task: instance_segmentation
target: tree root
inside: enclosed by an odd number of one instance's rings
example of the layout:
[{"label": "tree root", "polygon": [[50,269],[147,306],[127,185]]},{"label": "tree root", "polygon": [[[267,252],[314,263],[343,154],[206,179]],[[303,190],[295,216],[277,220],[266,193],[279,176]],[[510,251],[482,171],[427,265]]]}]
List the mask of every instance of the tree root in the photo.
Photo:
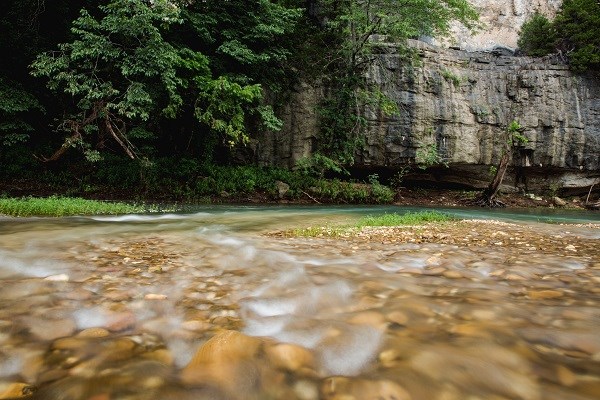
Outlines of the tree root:
[{"label": "tree root", "polygon": [[475,206],[491,208],[502,208],[506,207],[506,204],[499,200],[495,198],[490,198],[486,196],[481,196],[472,201],[471,205]]}]

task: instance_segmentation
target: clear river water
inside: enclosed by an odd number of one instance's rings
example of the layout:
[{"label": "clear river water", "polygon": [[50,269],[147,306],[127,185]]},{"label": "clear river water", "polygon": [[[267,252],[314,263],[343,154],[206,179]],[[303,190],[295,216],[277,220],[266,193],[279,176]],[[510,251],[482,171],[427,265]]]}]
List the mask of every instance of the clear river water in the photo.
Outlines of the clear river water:
[{"label": "clear river water", "polygon": [[213,399],[366,400],[569,400],[600,399],[600,213],[451,209],[444,211],[471,221],[432,227],[383,229],[346,237],[289,237],[278,232],[300,227],[351,224],[364,215],[415,210],[395,207],[222,207],[191,208],[184,213],[101,217],[38,218],[0,218],[0,399],[79,400]]}]

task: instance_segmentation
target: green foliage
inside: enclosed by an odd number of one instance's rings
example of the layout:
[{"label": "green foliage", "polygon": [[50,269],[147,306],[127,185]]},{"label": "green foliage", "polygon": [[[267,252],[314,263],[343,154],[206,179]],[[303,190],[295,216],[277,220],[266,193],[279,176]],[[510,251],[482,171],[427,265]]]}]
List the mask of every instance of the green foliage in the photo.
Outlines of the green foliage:
[{"label": "green foliage", "polygon": [[[264,91],[261,82],[272,88],[285,72],[282,64],[292,51],[282,39],[294,29],[301,10],[268,1],[188,2],[177,5],[169,0],[112,0],[98,7],[98,11],[82,9],[72,28],[73,41],[59,45],[57,50],[39,55],[32,65],[33,75],[48,78],[48,88],[71,96],[77,103],[77,110],[69,110],[71,114],[59,126],[67,135],[63,147],[49,159],[55,159],[71,147],[80,147],[89,160],[98,160],[102,148],[111,140],[119,146],[132,158],[140,157],[139,144],[147,145],[150,153],[155,152],[159,136],[130,134],[132,128],[138,127],[147,132],[159,130],[164,119],[174,118],[184,113],[195,115],[205,135],[218,134],[229,145],[248,142],[248,128],[254,120],[271,130],[280,130],[282,123],[275,115],[271,107],[263,102]],[[191,132],[198,127],[187,126]]]},{"label": "green foliage", "polygon": [[[73,22],[72,33],[75,38],[72,42],[60,44],[58,51],[40,54],[32,65],[32,75],[48,78],[48,87],[55,91],[61,91],[75,98],[79,110],[72,118],[68,118],[61,126],[71,133],[65,142],[66,147],[76,143],[86,151],[91,150],[90,133],[88,126],[97,126],[97,140],[114,139],[133,159],[136,155],[135,147],[127,136],[127,125],[133,121],[147,121],[155,113],[162,112],[165,116],[174,117],[183,101],[179,91],[182,81],[177,75],[176,66],[179,60],[179,55],[176,49],[164,39],[163,32],[171,24],[180,22],[178,9],[168,0],[157,0],[151,4],[142,0],[114,0],[106,5],[99,5],[103,17],[97,19],[85,9],[81,10],[80,16]],[[93,159],[97,158],[95,153],[87,153]]]},{"label": "green foliage", "polygon": [[558,40],[557,44],[559,49],[568,57],[570,64],[574,71],[579,72],[583,72],[587,70],[600,70],[600,3],[596,0],[564,0],[554,22]]},{"label": "green foliage", "polygon": [[521,134],[522,129],[523,129],[519,122],[513,119],[507,128],[507,131],[509,135],[509,140],[515,145],[525,144],[529,142],[528,138]]},{"label": "green foliage", "polygon": [[390,185],[392,188],[397,190],[402,188],[403,183],[405,178],[412,168],[411,165],[406,165],[400,166],[400,168],[392,177],[390,181]]},{"label": "green foliage", "polygon": [[401,6],[394,0],[378,0],[366,2],[327,0],[320,3],[321,17],[325,20],[324,27],[327,36],[333,44],[329,49],[326,75],[331,91],[321,108],[321,128],[317,150],[322,154],[335,160],[343,165],[351,165],[356,152],[363,144],[362,132],[367,124],[363,116],[366,108],[372,109],[375,113],[385,117],[398,112],[398,106],[382,95],[379,89],[367,86],[364,77],[366,71],[375,61],[374,51],[378,45],[374,35],[383,35],[389,40],[401,45],[408,39],[423,35],[442,36],[448,34],[451,21],[458,21],[469,27],[474,27],[479,16],[466,0],[411,0],[403,1]]},{"label": "green foliage", "polygon": [[377,203],[389,203],[393,201],[395,193],[388,187],[381,184],[378,179],[378,174],[373,174],[368,176],[371,187],[371,192],[373,200]]},{"label": "green foliage", "polygon": [[42,107],[35,97],[23,89],[19,83],[7,80],[0,77],[0,147],[5,146],[12,146],[26,141],[34,128],[27,120],[34,111],[41,111]]},{"label": "green foliage", "polygon": [[441,72],[442,77],[447,81],[453,84],[454,87],[459,88],[463,80],[457,75],[453,72],[449,70],[445,69],[442,69]]},{"label": "green foliage", "polygon": [[243,86],[228,79],[222,76],[215,80],[211,80],[205,83],[200,91],[196,105],[196,116],[202,122],[207,124],[210,128],[224,136],[230,146],[240,142],[246,143],[248,139],[246,132],[245,115],[246,117],[245,107],[252,104],[257,104],[262,97],[262,91],[259,84]]},{"label": "green foliage", "polygon": [[448,166],[443,157],[439,154],[437,145],[433,143],[418,148],[416,152],[415,159],[415,163],[418,168],[424,170],[430,167],[437,165],[441,165]]},{"label": "green foliage", "polygon": [[55,216],[53,217],[72,215],[89,215],[112,214],[140,213],[146,211],[145,207],[116,202],[112,203],[77,198],[59,197],[39,198],[28,197],[26,198],[0,198],[0,215],[4,215],[24,217],[29,216]]},{"label": "green foliage", "polygon": [[325,175],[326,172],[332,172],[340,174],[349,174],[347,170],[337,161],[319,153],[315,153],[310,156],[304,157],[298,160],[295,167],[299,171],[304,174],[321,178]]},{"label": "green foliage", "polygon": [[553,26],[546,16],[536,12],[530,19],[523,24],[519,33],[518,45],[521,50],[530,56],[539,57],[544,56],[551,53],[555,50],[554,45],[556,34]]},{"label": "green foliage", "polygon": [[554,52],[558,52],[569,61],[571,68],[577,72],[583,72],[591,70],[600,70],[600,3],[595,0],[564,0],[555,19],[551,22],[544,16],[537,13],[522,26],[518,43],[520,48],[526,53],[533,56],[542,56]]},{"label": "green foliage", "polygon": [[368,216],[364,217],[357,223],[357,227],[395,226],[408,225],[417,225],[434,222],[448,222],[456,219],[446,214],[435,211],[422,211],[420,212],[412,212],[401,214],[396,213],[373,216]]}]

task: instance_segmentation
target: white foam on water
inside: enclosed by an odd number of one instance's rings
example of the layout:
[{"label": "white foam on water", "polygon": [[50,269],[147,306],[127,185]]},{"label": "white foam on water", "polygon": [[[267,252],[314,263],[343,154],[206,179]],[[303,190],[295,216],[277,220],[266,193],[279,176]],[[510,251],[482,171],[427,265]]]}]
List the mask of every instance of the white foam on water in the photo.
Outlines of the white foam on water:
[{"label": "white foam on water", "polygon": [[383,341],[383,332],[370,326],[358,325],[344,324],[339,331],[339,335],[324,340],[318,344],[316,349],[319,355],[321,366],[325,371],[327,375],[338,375],[351,376],[359,374],[369,363],[373,361]]},{"label": "white foam on water", "polygon": [[262,317],[267,317],[294,314],[299,306],[297,299],[265,298],[260,299],[253,299],[245,301],[245,306],[247,310]]},{"label": "white foam on water", "polygon": [[[328,281],[317,284],[312,281],[306,271],[306,265],[295,260],[290,267],[240,301],[240,311],[245,323],[244,333],[253,336],[267,336],[283,342],[296,344],[315,351],[320,361],[320,370],[325,374],[355,375],[361,372],[375,357],[382,342],[383,333],[369,326],[347,324],[337,321],[346,317],[341,313],[352,305],[354,289],[349,283],[334,276]],[[339,260],[323,261],[322,265],[337,265]],[[322,263],[310,262],[312,266]]]},{"label": "white foam on water", "polygon": [[276,317],[257,318],[247,319],[244,331],[245,333],[251,336],[268,336],[276,338],[280,337],[282,332],[290,322],[292,317],[288,316],[274,316]]},{"label": "white foam on water", "polygon": [[[108,222],[143,222],[148,221],[171,220],[178,220],[189,219],[190,215],[172,214],[149,215],[131,214],[125,214],[127,215],[111,216],[99,216],[89,217],[89,219],[97,221]],[[208,213],[203,215],[209,215]]]},{"label": "white foam on water", "polygon": [[37,257],[31,254],[23,255],[10,251],[6,251],[0,250],[0,278],[18,275],[32,277],[46,277],[59,274],[64,270],[56,266],[56,264],[41,256]]},{"label": "white foam on water", "polygon": [[106,310],[100,307],[95,307],[91,308],[84,308],[77,310],[73,312],[73,317],[78,328],[81,330],[94,327],[102,327],[106,326],[109,322],[109,316]]},{"label": "white foam on water", "polygon": [[0,353],[0,378],[8,377],[20,373],[23,367],[24,363],[23,359],[19,355],[13,354],[4,354]]},{"label": "white foam on water", "polygon": [[182,368],[188,364],[191,360],[196,351],[198,345],[179,338],[171,338],[167,340],[167,346],[171,353],[173,357],[175,366],[178,368]]}]

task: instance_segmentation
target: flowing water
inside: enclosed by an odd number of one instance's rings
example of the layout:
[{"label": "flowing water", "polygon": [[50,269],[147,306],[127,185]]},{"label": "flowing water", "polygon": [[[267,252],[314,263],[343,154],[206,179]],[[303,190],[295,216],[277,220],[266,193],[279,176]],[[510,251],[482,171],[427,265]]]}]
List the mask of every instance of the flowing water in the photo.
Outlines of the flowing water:
[{"label": "flowing water", "polygon": [[[405,228],[340,238],[292,238],[268,233],[295,227],[350,224],[362,215],[407,210],[394,208],[289,208],[225,207],[194,210],[184,214],[140,215],[96,217],[0,219],[0,399],[23,398],[50,400],[183,399],[319,399],[450,400],[469,399],[578,400],[600,398],[600,245],[600,215],[580,212],[555,214],[497,212],[489,215],[479,210],[446,210],[458,216],[482,220],[440,228]],[[505,222],[487,223],[491,217]]]}]

